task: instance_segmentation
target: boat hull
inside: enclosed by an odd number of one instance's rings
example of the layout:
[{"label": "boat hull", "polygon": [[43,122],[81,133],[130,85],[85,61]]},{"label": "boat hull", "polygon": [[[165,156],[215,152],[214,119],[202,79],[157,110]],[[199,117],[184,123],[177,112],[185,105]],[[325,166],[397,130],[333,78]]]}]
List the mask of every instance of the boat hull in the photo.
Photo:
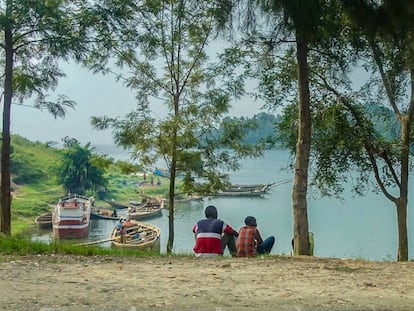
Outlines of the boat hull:
[{"label": "boat hull", "polygon": [[76,225],[61,225],[53,226],[53,233],[55,238],[62,239],[78,239],[85,238],[88,236],[90,228],[90,224],[89,223],[84,226]]},{"label": "boat hull", "polygon": [[228,192],[224,192],[226,191],[216,193],[215,196],[226,197],[232,197],[236,196],[241,197],[257,197],[262,196],[267,193],[265,192],[267,191],[262,191],[258,190],[260,191],[246,191]]},{"label": "boat hull", "polygon": [[[113,229],[111,234],[112,246],[116,247],[127,248],[133,248],[141,250],[146,250],[160,252],[160,236],[161,232],[159,228],[155,226],[146,223],[140,222],[133,220],[128,220],[128,225],[125,226],[125,231],[124,235],[125,239],[121,236],[120,230],[116,225]],[[138,233],[138,237],[134,236]]]},{"label": "boat hull", "polygon": [[48,230],[52,229],[52,213],[47,213],[37,217],[35,220],[35,222],[40,229],[48,229]]},{"label": "boat hull", "polygon": [[128,218],[131,219],[137,220],[150,218],[153,217],[157,217],[162,215],[162,211],[161,208],[158,209],[150,211],[134,212],[128,213]]}]

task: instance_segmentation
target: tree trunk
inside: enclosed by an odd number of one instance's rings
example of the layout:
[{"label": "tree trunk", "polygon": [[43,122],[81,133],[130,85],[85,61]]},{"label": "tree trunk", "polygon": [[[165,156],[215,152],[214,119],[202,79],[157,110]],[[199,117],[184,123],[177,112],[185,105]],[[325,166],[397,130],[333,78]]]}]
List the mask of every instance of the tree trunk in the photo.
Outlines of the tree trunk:
[{"label": "tree trunk", "polygon": [[299,104],[299,114],[298,139],[296,148],[295,169],[293,189],[292,193],[294,225],[294,255],[310,255],[309,235],[307,209],[307,185],[311,135],[311,123],[310,106],[309,83],[309,77],[307,59],[308,50],[306,41],[301,38],[301,36],[297,35],[297,50],[298,72]]},{"label": "tree trunk", "polygon": [[[4,33],[6,60],[5,59],[4,88],[3,122],[2,138],[1,161],[1,225],[0,229],[2,233],[9,235],[11,234],[11,198],[10,175],[10,122],[11,112],[12,94],[13,96],[12,87],[13,63],[13,54],[12,31],[10,22],[8,22]],[[9,11],[10,2],[8,0],[7,5],[7,11]]]},{"label": "tree trunk", "polygon": [[408,261],[408,242],[407,225],[406,221],[407,215],[408,189],[409,165],[409,147],[410,143],[411,121],[411,116],[407,114],[401,117],[401,154],[400,158],[401,168],[401,177],[400,194],[399,198],[396,202],[397,215],[398,233],[398,252],[397,261]]},{"label": "tree trunk", "polygon": [[175,186],[175,182],[176,164],[176,160],[175,151],[171,162],[170,174],[169,195],[169,199],[168,206],[169,214],[168,219],[169,217],[169,233],[167,247],[166,252],[167,250],[167,254],[171,254],[173,249],[174,239],[174,206]]},{"label": "tree trunk", "polygon": [[404,200],[399,200],[397,203],[397,211],[398,233],[398,253],[397,260],[400,261],[408,261],[408,242],[407,225],[406,221],[407,215],[407,204],[402,201]]}]

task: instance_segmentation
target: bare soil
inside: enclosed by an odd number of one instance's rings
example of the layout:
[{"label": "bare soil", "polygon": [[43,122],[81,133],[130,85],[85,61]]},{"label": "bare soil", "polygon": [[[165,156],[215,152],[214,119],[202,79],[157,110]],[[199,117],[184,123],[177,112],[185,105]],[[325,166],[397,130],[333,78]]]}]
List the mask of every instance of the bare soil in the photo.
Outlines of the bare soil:
[{"label": "bare soil", "polygon": [[124,310],[132,311],[147,310],[207,310],[216,311],[237,310],[342,311],[369,310],[375,311],[394,310],[414,310],[414,263],[381,262],[297,257],[232,258],[202,259],[190,257],[121,258],[113,257],[95,257],[39,255],[24,257],[0,256],[0,310],[40,310],[44,311],[61,310]]}]

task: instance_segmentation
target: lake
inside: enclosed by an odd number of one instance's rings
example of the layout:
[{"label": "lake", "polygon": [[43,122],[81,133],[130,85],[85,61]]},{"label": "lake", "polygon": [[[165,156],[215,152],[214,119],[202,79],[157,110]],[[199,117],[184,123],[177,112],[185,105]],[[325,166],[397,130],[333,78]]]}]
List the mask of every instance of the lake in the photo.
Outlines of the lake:
[{"label": "lake", "polygon": [[[370,192],[362,197],[352,197],[352,193],[345,193],[343,202],[333,198],[316,199],[309,195],[308,204],[308,214],[310,231],[314,233],[315,244],[314,255],[320,257],[351,258],[362,258],[370,260],[395,260],[398,246],[397,234],[396,211],[395,206],[382,195]],[[274,187],[262,197],[225,197],[205,198],[202,202],[176,203],[174,253],[191,253],[194,242],[192,227],[199,219],[204,218],[204,208],[209,205],[214,205],[218,208],[219,218],[232,225],[237,231],[244,223],[244,217],[251,215],[256,217],[259,229],[264,238],[270,235],[276,236],[276,243],[272,251],[273,254],[290,254],[293,228],[292,203],[291,196],[292,182],[286,182]],[[241,184],[268,183],[293,179],[293,172],[280,170],[287,167],[289,154],[284,150],[273,150],[267,152],[262,159],[247,159],[242,161],[243,166],[239,171],[231,175],[232,182]],[[108,238],[115,222],[106,220],[92,220],[89,240],[99,240]],[[168,210],[164,210],[161,217],[145,220],[149,223],[159,226],[161,230],[161,251],[165,252],[168,235]],[[409,206],[407,219],[409,239],[409,250],[414,249],[413,236],[413,229],[414,223],[411,205]],[[44,234],[38,238],[44,239]],[[108,243],[101,246],[109,246]],[[410,253],[410,259],[414,258]]]}]

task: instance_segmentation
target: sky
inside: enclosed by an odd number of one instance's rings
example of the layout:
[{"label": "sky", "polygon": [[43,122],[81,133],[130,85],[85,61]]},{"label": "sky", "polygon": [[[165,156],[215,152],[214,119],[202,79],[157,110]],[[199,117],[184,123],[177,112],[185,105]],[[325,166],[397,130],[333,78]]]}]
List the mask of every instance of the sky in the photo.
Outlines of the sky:
[{"label": "sky", "polygon": [[[111,75],[94,74],[76,64],[64,63],[61,68],[66,74],[66,78],[61,78],[55,94],[64,94],[77,103],[75,110],[68,108],[67,115],[64,119],[58,118],[56,119],[46,111],[41,111],[37,109],[16,104],[12,105],[11,120],[11,133],[20,135],[32,141],[46,142],[51,141],[62,142],[63,138],[67,136],[78,139],[82,144],[90,142],[94,145],[100,144],[113,145],[111,131],[100,131],[93,129],[90,123],[91,116],[122,117],[136,108],[136,100],[132,91],[126,88]],[[260,112],[260,104],[248,99],[233,105],[230,115],[238,117],[243,116],[252,116]]]}]

